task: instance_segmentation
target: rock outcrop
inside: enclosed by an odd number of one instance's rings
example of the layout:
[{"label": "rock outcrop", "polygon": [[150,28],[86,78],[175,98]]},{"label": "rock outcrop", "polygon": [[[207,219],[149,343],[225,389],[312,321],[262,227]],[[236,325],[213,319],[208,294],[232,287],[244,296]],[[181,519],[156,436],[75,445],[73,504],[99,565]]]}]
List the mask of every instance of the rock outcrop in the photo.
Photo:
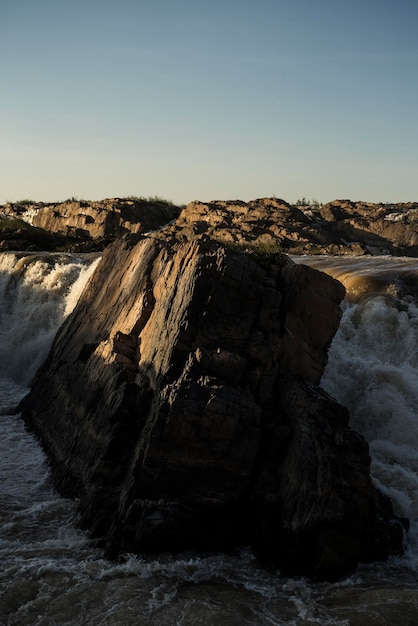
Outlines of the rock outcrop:
[{"label": "rock outcrop", "polygon": [[320,222],[323,231],[328,229],[336,235],[343,244],[356,242],[365,253],[418,256],[418,203],[377,204],[362,202],[353,202],[349,200],[335,200],[319,208],[317,214],[326,222]]},{"label": "rock outcrop", "polygon": [[29,221],[32,226],[47,232],[66,237],[70,244],[74,246],[79,243],[95,242],[95,248],[101,248],[114,239],[128,233],[144,233],[160,228],[176,218],[180,212],[180,208],[169,202],[157,199],[127,198],[113,198],[100,201],[71,200],[59,203],[9,204],[2,207],[2,212],[6,215],[20,218]]},{"label": "rock outcrop", "polygon": [[368,448],[364,439],[350,430],[347,411],[318,387],[326,361],[327,349],[339,323],[343,287],[335,280],[306,266],[293,264],[285,255],[271,255],[261,268],[252,256],[228,249],[204,235],[182,243],[154,238],[123,238],[108,248],[76,308],[60,330],[45,362],[20,408],[27,423],[38,434],[50,459],[56,484],[62,493],[80,498],[80,522],[103,541],[108,556],[129,552],[230,549],[240,545],[252,545],[266,564],[282,568],[282,572],[334,579],[360,562],[381,559],[402,548],[402,527],[394,517],[389,501],[378,493],[370,481]]},{"label": "rock outcrop", "polygon": [[96,202],[84,201],[69,201],[60,203],[10,204],[0,207],[0,214],[27,220],[40,231],[17,236],[9,233],[0,244],[5,249],[17,249],[15,240],[29,239],[26,250],[41,238],[46,241],[50,250],[53,243],[46,238],[45,233],[56,234],[55,249],[62,249],[66,242],[66,249],[84,251],[101,250],[116,238],[128,233],[144,233],[157,230],[173,222],[165,231],[185,240],[191,239],[198,234],[205,234],[225,243],[261,247],[268,251],[280,249],[291,254],[385,254],[418,256],[418,203],[378,204],[337,200],[324,205],[293,205],[276,198],[262,198],[248,202],[236,201],[192,202],[182,209],[168,202],[157,199],[114,198]]},{"label": "rock outcrop", "polygon": [[295,206],[276,198],[263,198],[246,203],[241,201],[193,202],[183,209],[173,227],[187,238],[198,233],[205,233],[223,242],[263,246],[266,250],[280,248],[290,254],[387,254],[418,256],[418,203],[378,204],[337,200],[322,206],[316,205]]}]

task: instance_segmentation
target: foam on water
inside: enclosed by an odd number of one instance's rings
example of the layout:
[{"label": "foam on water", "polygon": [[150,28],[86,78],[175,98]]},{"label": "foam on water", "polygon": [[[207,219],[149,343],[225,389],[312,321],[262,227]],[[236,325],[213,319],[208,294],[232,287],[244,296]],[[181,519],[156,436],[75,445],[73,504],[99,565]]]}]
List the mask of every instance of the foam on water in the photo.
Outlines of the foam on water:
[{"label": "foam on water", "polygon": [[322,381],[324,388],[350,410],[352,427],[362,433],[369,442],[372,460],[371,471],[377,486],[390,497],[398,514],[412,521],[406,558],[414,569],[418,566],[418,380],[418,309],[415,302],[404,302],[401,311],[397,302],[386,297],[378,297],[353,304],[346,305],[339,330],[333,342],[326,371]]},{"label": "foam on water", "polygon": [[259,567],[253,555],[245,550],[232,555],[211,554],[207,555],[186,554],[177,556],[162,555],[157,558],[143,558],[127,554],[121,563],[113,563],[103,559],[101,551],[74,524],[75,504],[57,496],[52,487],[44,457],[18,417],[2,416],[0,422],[1,435],[0,448],[4,489],[0,509],[0,622],[9,626],[90,625],[102,626],[121,625],[227,624],[233,626],[257,624],[294,625],[314,624],[347,625],[347,621],[334,616],[321,603],[321,590],[301,579],[291,581],[280,577],[279,572],[269,572]]},{"label": "foam on water", "polygon": [[[14,381],[0,377],[0,563],[0,624],[10,626],[104,626],[204,624],[302,626],[317,624],[329,626],[416,626],[418,611],[416,576],[418,569],[418,533],[411,532],[406,556],[388,563],[360,567],[353,575],[335,584],[314,584],[302,579],[288,579],[261,567],[249,549],[231,555],[211,554],[161,555],[157,558],[127,555],[117,564],[103,559],[102,551],[75,525],[76,503],[59,497],[52,487],[44,455],[31,434],[26,432],[19,417],[8,414],[26,391],[24,369],[32,369],[38,349],[42,361],[57,327],[75,302],[82,284],[74,281],[87,268],[72,257],[60,260],[54,256],[25,262],[22,256],[0,255],[0,372],[14,375]],[[415,408],[417,404],[417,309],[412,299],[400,305],[386,296],[346,306],[341,327],[332,347],[324,384],[330,392],[352,408],[353,426],[365,434],[371,443],[374,479],[392,498],[399,512],[412,518],[417,515],[417,436]],[[20,332],[25,323],[32,332]]]},{"label": "foam on water", "polygon": [[[117,564],[103,559],[102,552],[75,524],[75,503],[59,497],[53,489],[44,456],[31,435],[18,417],[2,415],[0,419],[0,455],[2,482],[0,517],[0,622],[8,626],[91,625],[95,626],[121,625],[227,624],[233,626],[264,624],[287,626],[301,626],[311,624],[325,624],[336,626],[348,626],[349,622],[334,608],[324,605],[324,594],[329,593],[329,587],[321,585],[316,586],[302,579],[289,580],[281,577],[279,572],[270,572],[261,567],[248,549],[232,555],[214,554],[203,555],[187,554],[175,556],[161,555],[157,558],[127,555]],[[340,594],[345,598],[345,591],[343,587]]]},{"label": "foam on water", "polygon": [[0,253],[0,377],[8,378],[17,383],[28,384],[38,368],[45,358],[57,330],[67,315],[72,311],[85,284],[99,260],[65,254],[44,254]]},{"label": "foam on water", "polygon": [[328,363],[320,385],[350,410],[352,427],[363,434],[369,443],[372,461],[371,470],[375,485],[392,500],[396,513],[409,519],[411,523],[403,564],[418,572],[418,303],[417,299],[418,277],[418,263],[416,259],[382,257],[306,258],[298,260],[324,271],[342,281],[348,291],[340,326],[331,346]]}]

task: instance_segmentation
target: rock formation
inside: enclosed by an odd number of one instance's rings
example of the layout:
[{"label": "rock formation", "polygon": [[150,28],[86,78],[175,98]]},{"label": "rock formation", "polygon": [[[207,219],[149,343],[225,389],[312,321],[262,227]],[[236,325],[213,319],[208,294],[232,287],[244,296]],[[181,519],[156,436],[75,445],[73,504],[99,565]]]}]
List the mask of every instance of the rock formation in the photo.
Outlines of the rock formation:
[{"label": "rock formation", "polygon": [[377,204],[362,202],[353,202],[349,200],[336,200],[320,207],[317,214],[325,222],[320,222],[323,231],[328,229],[338,237],[342,243],[355,242],[365,253],[418,256],[418,203]]},{"label": "rock formation", "polygon": [[[161,228],[179,215],[180,208],[169,202],[157,199],[127,198],[113,198],[95,202],[80,200],[71,200],[59,203],[39,203],[9,204],[1,208],[5,216],[11,216],[30,221],[31,225],[48,233],[54,233],[60,237],[65,236],[72,247],[83,244],[86,249],[86,243],[90,243],[89,249],[101,249],[112,240],[127,233],[143,233]],[[60,238],[58,245],[63,245]]]},{"label": "rock formation", "polygon": [[[378,204],[337,200],[324,205],[293,205],[276,198],[262,198],[248,202],[238,201],[191,202],[183,209],[162,200],[128,199],[113,198],[98,202],[82,201],[69,201],[61,203],[9,204],[0,208],[0,214],[26,219],[45,235],[40,238],[48,243],[47,250],[51,249],[45,233],[56,233],[55,249],[63,249],[63,236],[67,239],[67,249],[88,251],[101,250],[117,237],[130,233],[144,233],[155,230],[175,221],[171,230],[186,239],[204,233],[226,243],[255,245],[266,250],[281,249],[291,254],[385,254],[418,256],[418,203]],[[30,241],[24,248],[29,250],[30,243],[38,244],[41,233],[27,233],[7,237],[0,245],[4,249],[19,249],[25,236]]]},{"label": "rock formation", "polygon": [[103,541],[108,556],[129,552],[156,552],[189,549],[216,550],[251,544],[264,562],[292,574],[304,574],[318,578],[336,578],[360,562],[386,558],[391,552],[401,550],[403,528],[394,517],[389,501],[378,493],[370,481],[368,444],[348,427],[348,412],[318,387],[327,357],[327,350],[339,323],[343,287],[330,277],[306,266],[293,264],[285,255],[271,254],[262,258],[226,247],[204,235],[195,237],[189,233],[189,240],[132,236],[109,246],[76,308],[60,330],[45,362],[20,408],[28,425],[38,434],[50,460],[56,484],[62,493],[78,497],[81,523]]},{"label": "rock formation", "polygon": [[183,209],[173,228],[181,230],[186,238],[197,233],[206,233],[221,241],[232,243],[264,246],[266,250],[279,247],[290,254],[387,254],[418,256],[418,203],[378,204],[337,200],[322,206],[316,205],[295,206],[277,198],[263,198],[246,203],[241,201],[193,202]]}]

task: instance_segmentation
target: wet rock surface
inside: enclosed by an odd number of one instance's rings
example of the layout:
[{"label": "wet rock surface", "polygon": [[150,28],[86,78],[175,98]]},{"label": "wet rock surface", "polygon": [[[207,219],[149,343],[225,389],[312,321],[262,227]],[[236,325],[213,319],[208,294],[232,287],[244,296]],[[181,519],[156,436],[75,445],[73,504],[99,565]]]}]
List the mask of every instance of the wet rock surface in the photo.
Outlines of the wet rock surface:
[{"label": "wet rock surface", "polygon": [[109,557],[126,552],[156,552],[188,549],[215,550],[251,545],[266,564],[282,568],[285,573],[305,574],[317,578],[336,578],[362,561],[371,561],[402,550],[402,529],[388,501],[372,485],[369,472],[370,461],[366,441],[349,429],[347,411],[318,387],[327,358],[327,350],[339,324],[344,288],[334,279],[273,252],[260,258],[223,245],[206,235],[184,234],[184,216],[180,217],[181,229],[161,237],[130,236],[109,246],[73,313],[60,329],[48,357],[20,408],[28,425],[38,434],[50,460],[56,484],[62,493],[80,498],[80,522],[103,541]]}]

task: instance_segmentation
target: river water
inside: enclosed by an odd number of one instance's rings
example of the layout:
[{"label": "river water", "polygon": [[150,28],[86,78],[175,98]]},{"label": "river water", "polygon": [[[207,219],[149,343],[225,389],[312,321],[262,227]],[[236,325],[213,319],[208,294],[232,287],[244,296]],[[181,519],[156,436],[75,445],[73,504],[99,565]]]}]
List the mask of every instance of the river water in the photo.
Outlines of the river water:
[{"label": "river water", "polygon": [[322,386],[351,409],[353,426],[367,437],[371,447],[373,480],[392,498],[397,512],[412,521],[404,556],[386,563],[362,566],[350,576],[338,582],[314,584],[302,578],[289,579],[261,568],[248,549],[231,555],[203,554],[162,555],[156,559],[126,555],[118,564],[104,560],[101,551],[75,524],[76,503],[59,497],[52,487],[45,457],[35,439],[25,429],[19,417],[10,413],[27,390],[34,372],[45,357],[56,330],[70,312],[97,260],[91,257],[67,255],[32,255],[1,253],[0,264],[0,626],[127,625],[278,625],[415,626],[418,622],[418,367],[418,312],[415,289],[418,284],[418,261],[374,257],[353,259],[297,258],[297,262],[311,263],[341,279],[348,289],[341,326],[332,346]]}]

